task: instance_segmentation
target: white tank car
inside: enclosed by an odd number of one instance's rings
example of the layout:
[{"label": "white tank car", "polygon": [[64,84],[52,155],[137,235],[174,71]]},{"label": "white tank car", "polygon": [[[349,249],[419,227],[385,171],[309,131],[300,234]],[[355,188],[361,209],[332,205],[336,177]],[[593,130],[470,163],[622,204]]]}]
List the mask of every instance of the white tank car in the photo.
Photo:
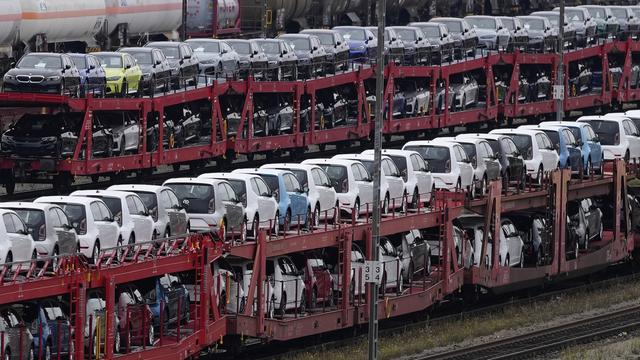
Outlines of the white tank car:
[{"label": "white tank car", "polygon": [[239,17],[240,6],[238,0],[188,0],[187,5],[187,16],[188,32],[193,33],[204,33],[209,34],[213,33],[212,21],[214,13],[214,7],[217,3],[218,18],[217,29],[226,29],[233,28],[236,24]]},{"label": "white tank car", "polygon": [[169,33],[176,30],[180,27],[182,20],[182,0],[102,0],[106,2],[108,30],[109,34],[113,33],[120,24],[128,24],[128,35],[133,36],[148,34],[156,34]]},{"label": "white tank car", "polygon": [[22,15],[20,2],[16,0],[0,0],[0,47],[10,47],[18,42],[18,32]]},{"label": "white tank car", "polygon": [[105,0],[19,0],[22,5],[22,20],[20,26],[20,39],[26,43],[32,40],[36,34],[46,34],[47,43],[82,41],[92,42],[94,38],[102,29],[106,18],[105,5]]}]

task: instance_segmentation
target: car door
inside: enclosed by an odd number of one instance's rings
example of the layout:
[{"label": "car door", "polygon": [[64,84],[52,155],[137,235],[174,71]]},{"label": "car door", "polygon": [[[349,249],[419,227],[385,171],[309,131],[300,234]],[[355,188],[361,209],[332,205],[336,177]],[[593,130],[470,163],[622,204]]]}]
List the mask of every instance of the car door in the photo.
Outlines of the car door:
[{"label": "car door", "polygon": [[275,219],[275,215],[277,208],[277,204],[264,180],[258,177],[254,177],[250,179],[250,185],[251,189],[256,196],[259,214],[261,221],[271,222]]},{"label": "car door", "polygon": [[385,238],[381,238],[380,243],[379,249],[380,253],[380,258],[383,264],[383,274],[386,273],[386,287],[394,287],[398,285],[399,279],[399,271],[400,269],[395,249],[389,241],[389,240]]},{"label": "car door", "polygon": [[625,119],[623,122],[623,126],[627,135],[629,143],[630,151],[631,158],[640,158],[640,131],[636,127],[634,123],[629,120]]},{"label": "car door", "polygon": [[581,134],[583,135],[583,139],[586,139],[586,144],[589,149],[589,154],[592,160],[592,162],[597,163],[602,160],[602,148],[600,142],[595,140],[597,136],[590,125],[585,123],[581,130]]},{"label": "car door", "polygon": [[359,190],[360,204],[360,212],[366,212],[368,207],[370,212],[372,210],[373,196],[373,184],[372,179],[366,169],[362,164],[358,163],[351,164],[351,170],[353,174],[356,184]]},{"label": "car door", "polygon": [[321,212],[331,209],[335,206],[336,202],[336,195],[335,191],[331,185],[331,181],[324,171],[320,168],[315,168],[311,170],[312,174],[313,180],[316,185],[317,190],[319,194],[320,208]]},{"label": "car door", "polygon": [[180,53],[181,60],[183,61],[183,73],[185,77],[190,77],[194,75],[195,74],[194,69],[195,65],[192,60],[192,55],[191,55],[189,46],[185,45],[180,45],[179,49]]},{"label": "car door", "polygon": [[31,246],[26,236],[31,236],[19,232],[21,231],[26,232],[22,223],[14,214],[8,213],[3,215],[3,221],[5,225],[7,236],[10,241],[13,255],[13,262],[29,260],[31,256],[30,251]]},{"label": "car door", "polygon": [[90,209],[94,219],[94,222],[98,230],[102,248],[112,247],[117,245],[117,240],[119,232],[119,227],[115,221],[113,221],[113,215],[109,209],[101,202],[95,201],[90,204]]},{"label": "car door", "polygon": [[132,196],[134,202],[138,210],[137,217],[140,224],[141,233],[140,231],[139,236],[143,236],[142,241],[147,241],[151,239],[153,232],[153,221],[148,209],[144,204],[140,198],[136,195],[137,196]]},{"label": "car door", "polygon": [[473,180],[473,173],[474,171],[472,166],[470,163],[466,153],[461,146],[457,144],[453,146],[454,155],[460,169],[461,175],[462,185],[463,187],[470,186]]},{"label": "car door", "polygon": [[291,200],[292,216],[292,222],[304,222],[307,212],[307,197],[303,193],[300,185],[298,181],[294,175],[287,173],[283,174],[283,179],[285,186],[285,188]]},{"label": "car door", "polygon": [[171,235],[173,236],[187,233],[188,221],[186,210],[180,206],[178,198],[172,190],[168,189],[165,189],[160,192],[159,201],[160,202],[159,206],[162,206],[166,212],[168,219],[168,223]]},{"label": "car door", "polygon": [[559,156],[552,143],[548,137],[545,133],[536,134],[536,139],[539,135],[541,141],[538,141],[539,150],[542,155],[543,164],[545,171],[549,171],[557,168],[558,166]]},{"label": "car door", "polygon": [[500,175],[500,164],[499,160],[494,157],[494,153],[490,146],[488,142],[483,141],[479,143],[479,147],[483,154],[486,168],[487,176],[488,180],[493,180],[497,179]]},{"label": "car door", "polygon": [[60,208],[54,207],[49,210],[48,217],[54,232],[55,240],[59,248],[59,254],[73,254],[76,252],[77,236],[66,215]]},{"label": "car door", "polygon": [[225,208],[226,214],[227,224],[236,234],[244,221],[244,213],[242,205],[238,200],[234,190],[225,182],[218,183],[218,188],[216,193]]},{"label": "car door", "polygon": [[420,197],[426,196],[424,194],[430,193],[432,189],[433,183],[433,179],[431,174],[428,170],[428,166],[424,160],[420,155],[416,154],[411,154],[409,159],[410,161],[410,170],[408,167],[407,171],[413,172],[414,176],[415,175],[418,186],[418,190]]},{"label": "car door", "polygon": [[396,165],[388,158],[383,158],[381,163],[382,167],[382,171],[387,180],[389,186],[390,200],[390,206],[393,206],[394,202],[397,208],[404,200],[403,198],[404,188],[404,182]]},{"label": "car door", "polygon": [[508,161],[508,165],[511,177],[518,177],[522,174],[525,165],[522,157],[519,152],[519,150],[513,140],[508,137],[504,137],[500,139],[501,145],[506,155]]}]

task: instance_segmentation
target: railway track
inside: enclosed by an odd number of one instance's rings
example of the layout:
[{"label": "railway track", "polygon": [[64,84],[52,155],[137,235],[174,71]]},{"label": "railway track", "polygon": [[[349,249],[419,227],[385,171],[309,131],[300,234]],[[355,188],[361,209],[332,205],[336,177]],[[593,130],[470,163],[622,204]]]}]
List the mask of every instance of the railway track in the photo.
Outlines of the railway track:
[{"label": "railway track", "polygon": [[[528,292],[519,293],[515,296],[491,297],[471,307],[460,309],[461,302],[451,301],[441,304],[435,315],[420,319],[414,314],[381,322],[379,332],[381,337],[389,336],[445,324],[454,321],[469,319],[475,317],[498,312],[509,306],[522,306],[538,302],[549,301],[559,297],[581,293],[609,287],[616,285],[640,280],[640,273],[633,273],[628,265],[619,265],[612,268],[600,276],[604,278],[584,283],[585,279],[562,284],[560,288],[544,291],[533,296]],[[286,349],[280,344],[253,344],[245,346],[240,355],[230,353],[222,356],[221,359],[244,359],[275,360],[286,356],[290,357],[311,352],[316,352],[320,353],[328,350],[356,344],[367,340],[366,327],[365,333],[356,335],[337,332],[331,337],[304,339],[294,343],[288,343]],[[439,359],[439,354],[424,359]],[[322,343],[309,345],[309,342],[318,341]],[[637,308],[639,322],[640,320],[640,307]],[[420,356],[414,360],[423,360]],[[468,359],[476,359],[474,356]]]},{"label": "railway track", "polygon": [[547,354],[552,351],[563,348],[569,345],[587,342],[616,335],[624,331],[632,331],[640,328],[640,305],[638,305],[609,313],[556,326],[529,333],[452,351],[433,355],[412,357],[412,360],[445,360],[518,359]]}]

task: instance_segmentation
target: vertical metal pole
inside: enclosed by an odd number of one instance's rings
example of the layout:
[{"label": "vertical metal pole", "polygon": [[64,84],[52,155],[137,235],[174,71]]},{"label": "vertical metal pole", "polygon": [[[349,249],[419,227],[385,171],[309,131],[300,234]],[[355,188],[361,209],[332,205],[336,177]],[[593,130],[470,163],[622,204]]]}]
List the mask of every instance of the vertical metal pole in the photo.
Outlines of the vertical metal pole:
[{"label": "vertical metal pole", "polygon": [[561,0],[560,3],[559,17],[558,46],[559,60],[557,68],[556,77],[556,85],[562,89],[562,96],[558,96],[556,100],[556,121],[562,121],[564,116],[563,104],[565,91],[564,86],[565,82],[564,81],[564,27],[565,5],[565,1]]},{"label": "vertical metal pole", "polygon": [[[378,252],[380,232],[379,230],[380,222],[380,192],[381,170],[381,152],[383,108],[384,76],[384,36],[385,18],[386,0],[379,0],[376,5],[378,25],[377,43],[376,80],[375,124],[374,139],[374,163],[373,206],[372,243],[371,260],[378,261]],[[378,360],[378,304],[377,300],[378,294],[378,287],[377,283],[371,283],[369,294],[369,332],[368,355],[369,360]]]}]

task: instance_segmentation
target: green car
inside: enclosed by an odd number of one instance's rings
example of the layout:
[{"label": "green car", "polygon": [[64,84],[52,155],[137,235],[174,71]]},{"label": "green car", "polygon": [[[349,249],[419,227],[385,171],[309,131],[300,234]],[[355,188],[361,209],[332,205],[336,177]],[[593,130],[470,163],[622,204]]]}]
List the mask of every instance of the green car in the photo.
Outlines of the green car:
[{"label": "green car", "polygon": [[137,95],[140,88],[140,81],[142,77],[142,72],[136,61],[130,54],[115,52],[97,52],[92,54],[99,59],[106,73],[106,95],[119,95],[123,97],[130,95]]}]

